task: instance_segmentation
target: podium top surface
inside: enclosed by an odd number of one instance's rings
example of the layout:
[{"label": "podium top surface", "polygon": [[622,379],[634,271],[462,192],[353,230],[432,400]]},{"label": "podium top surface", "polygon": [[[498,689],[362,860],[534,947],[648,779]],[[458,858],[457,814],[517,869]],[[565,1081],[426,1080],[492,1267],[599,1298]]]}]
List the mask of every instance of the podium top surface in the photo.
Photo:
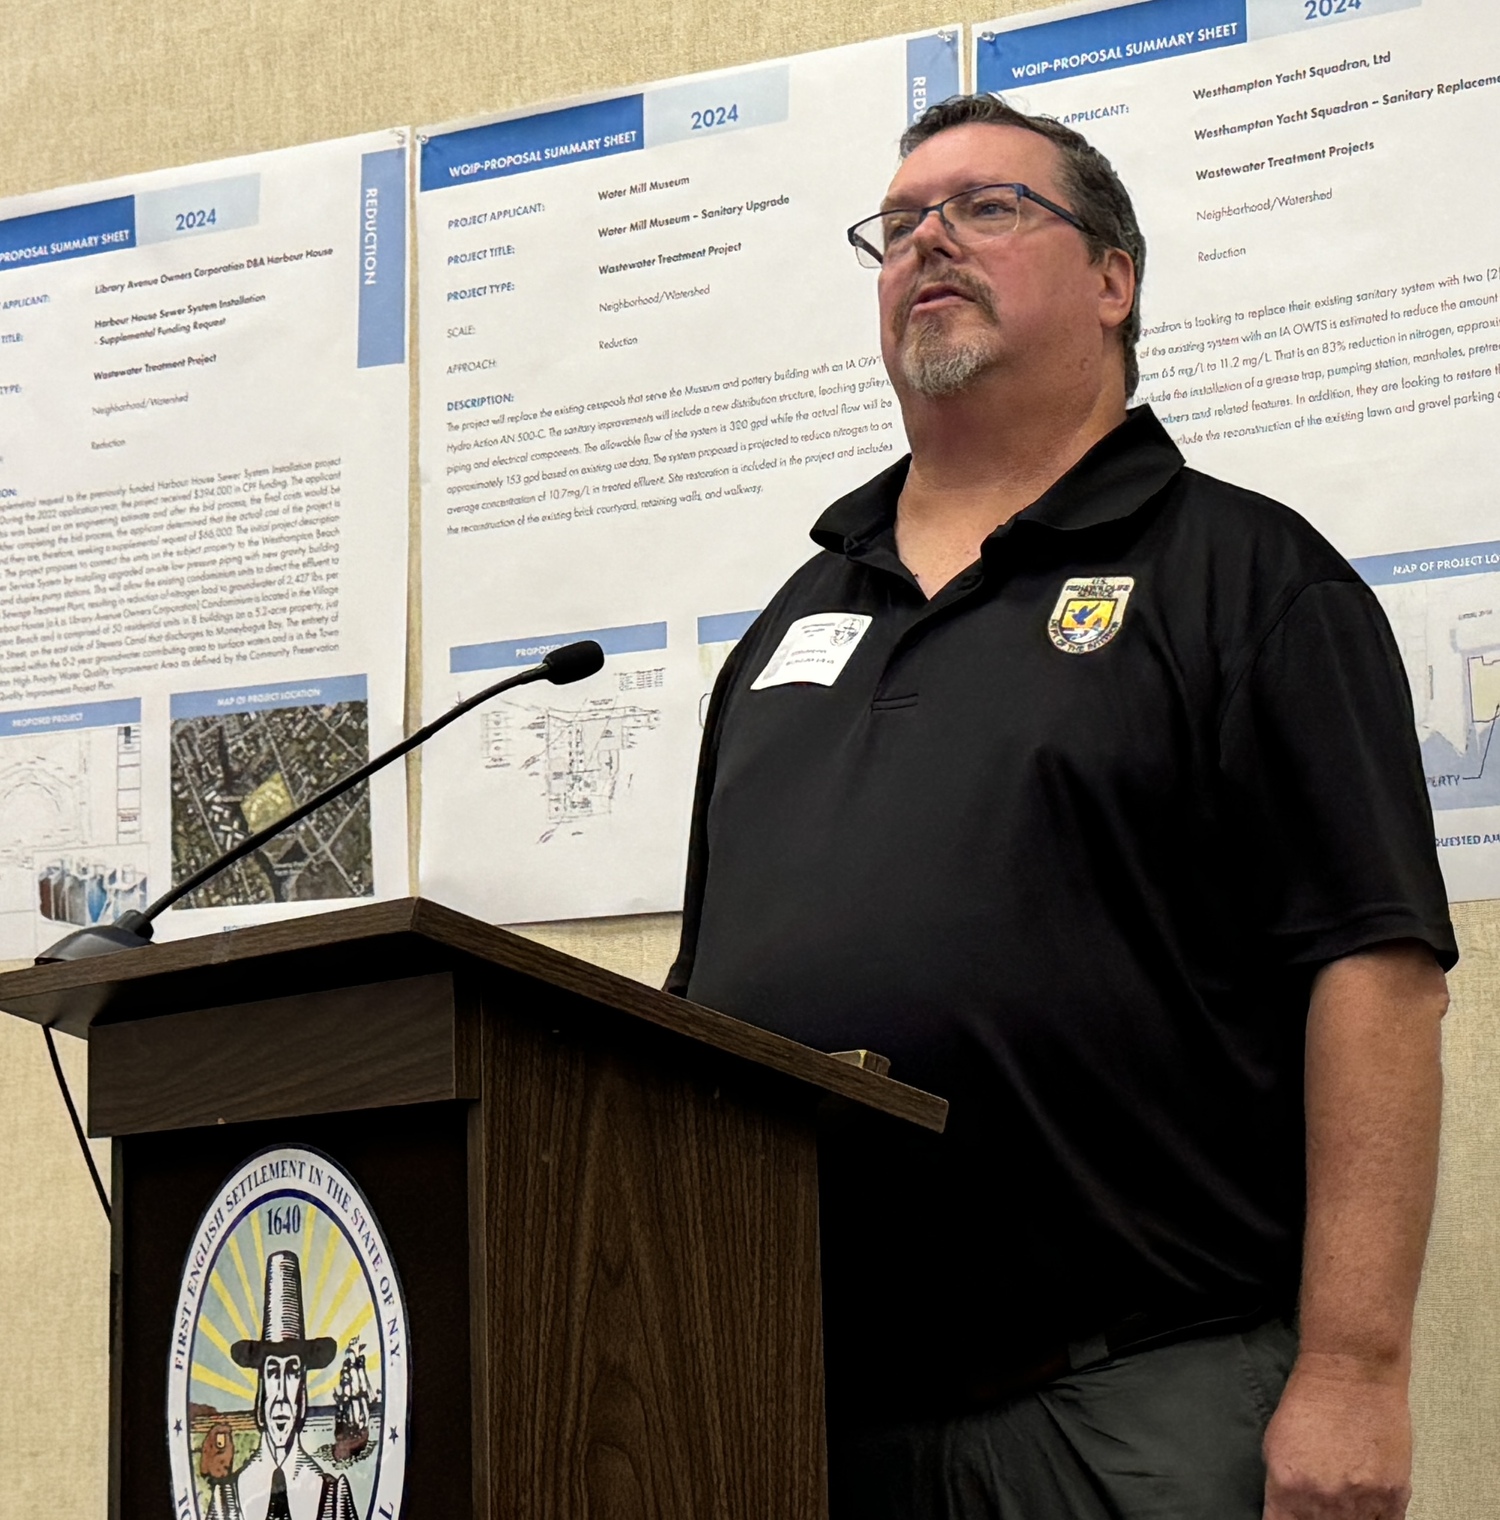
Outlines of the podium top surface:
[{"label": "podium top surface", "polygon": [[410,897],[160,944],[85,960],[28,968],[0,975],[0,1010],[86,1038],[94,1023],[113,1023],[340,986],[354,986],[479,962],[561,988],[601,1007],[928,1129],[941,1132],[946,1123],[947,1101],[793,1040],[660,991],[427,900]]}]

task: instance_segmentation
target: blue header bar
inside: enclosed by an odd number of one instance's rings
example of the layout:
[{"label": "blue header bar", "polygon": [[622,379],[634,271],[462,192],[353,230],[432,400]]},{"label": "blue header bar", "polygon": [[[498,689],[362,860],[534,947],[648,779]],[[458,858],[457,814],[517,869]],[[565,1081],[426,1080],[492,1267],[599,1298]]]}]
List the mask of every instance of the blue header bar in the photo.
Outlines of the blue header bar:
[{"label": "blue header bar", "polygon": [[737,642],[760,614],[758,610],[752,611],[702,616],[697,619],[697,641],[699,645],[726,642]]},{"label": "blue header bar", "polygon": [[999,94],[1026,85],[1058,80],[1163,58],[1243,44],[1246,38],[1246,0],[1143,0],[1137,3],[981,36],[976,44],[976,90]]},{"label": "blue header bar", "polygon": [[469,182],[512,175],[566,162],[637,151],[644,147],[644,96],[636,94],[583,105],[563,108],[438,135],[422,143],[420,185],[423,192]]},{"label": "blue header bar", "polygon": [[405,360],[406,312],[406,149],[402,147],[362,154],[357,368],[403,364]]},{"label": "blue header bar", "polygon": [[362,675],[268,686],[234,688],[173,694],[170,701],[170,714],[172,721],[296,707],[331,706],[340,703],[367,700],[367,677]]},{"label": "blue header bar", "polygon": [[957,29],[909,38],[906,45],[908,100],[908,120],[914,122],[930,106],[960,93],[959,33]]},{"label": "blue header bar", "polygon": [[1392,555],[1370,556],[1351,560],[1352,566],[1370,586],[1374,586],[1486,573],[1500,572],[1500,541],[1486,542]]},{"label": "blue header bar", "polygon": [[136,246],[134,197],[127,196],[27,215],[0,221],[0,271]]},{"label": "blue header bar", "polygon": [[94,702],[0,714],[0,738],[80,729],[139,724],[141,720],[141,703],[139,699],[117,699],[103,702]]},{"label": "blue header bar", "polygon": [[450,649],[450,672],[457,673],[480,670],[530,666],[537,663],[551,651],[577,641],[593,640],[599,643],[606,656],[665,649],[667,645],[667,622],[663,622],[581,631],[517,640],[454,647]]}]

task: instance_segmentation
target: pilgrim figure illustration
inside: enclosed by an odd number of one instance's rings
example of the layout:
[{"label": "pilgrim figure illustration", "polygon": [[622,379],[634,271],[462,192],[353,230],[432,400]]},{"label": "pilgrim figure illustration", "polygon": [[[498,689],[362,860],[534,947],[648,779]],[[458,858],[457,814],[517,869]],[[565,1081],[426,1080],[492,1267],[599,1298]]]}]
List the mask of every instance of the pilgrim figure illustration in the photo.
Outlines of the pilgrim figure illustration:
[{"label": "pilgrim figure illustration", "polygon": [[230,1348],[233,1362],[258,1374],[254,1410],[261,1436],[258,1448],[237,1472],[218,1478],[205,1465],[202,1469],[212,1493],[203,1520],[357,1520],[357,1512],[348,1478],[327,1472],[303,1447],[302,1434],[308,1411],[308,1375],[332,1364],[338,1345],[332,1337],[306,1338],[300,1263],[296,1252],[278,1250],[266,1258],[263,1328],[260,1339],[235,1341]]}]

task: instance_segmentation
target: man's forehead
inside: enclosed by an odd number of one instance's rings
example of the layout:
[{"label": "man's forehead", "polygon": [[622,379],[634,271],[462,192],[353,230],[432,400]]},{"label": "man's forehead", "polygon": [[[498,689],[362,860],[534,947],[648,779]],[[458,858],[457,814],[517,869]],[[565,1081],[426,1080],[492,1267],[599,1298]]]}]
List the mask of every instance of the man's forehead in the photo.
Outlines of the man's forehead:
[{"label": "man's forehead", "polygon": [[901,164],[886,195],[886,204],[929,203],[960,190],[982,184],[1014,181],[1024,183],[1045,193],[1061,193],[1058,178],[1061,157],[1055,144],[1035,131],[1004,124],[972,123],[944,130],[915,148]]}]

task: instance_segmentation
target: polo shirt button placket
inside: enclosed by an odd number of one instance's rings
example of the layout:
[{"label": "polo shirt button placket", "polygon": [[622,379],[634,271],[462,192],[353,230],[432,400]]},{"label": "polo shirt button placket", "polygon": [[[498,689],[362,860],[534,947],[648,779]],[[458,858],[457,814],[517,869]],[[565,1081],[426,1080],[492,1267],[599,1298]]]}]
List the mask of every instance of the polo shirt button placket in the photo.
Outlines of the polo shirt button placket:
[{"label": "polo shirt button placket", "polygon": [[965,597],[981,585],[984,577],[983,569],[977,564],[951,580],[917,617],[896,642],[871,702],[871,712],[883,712],[916,707],[920,694],[907,678],[897,690],[892,690],[892,669],[922,638],[935,613],[943,612],[953,607],[955,601]]}]

